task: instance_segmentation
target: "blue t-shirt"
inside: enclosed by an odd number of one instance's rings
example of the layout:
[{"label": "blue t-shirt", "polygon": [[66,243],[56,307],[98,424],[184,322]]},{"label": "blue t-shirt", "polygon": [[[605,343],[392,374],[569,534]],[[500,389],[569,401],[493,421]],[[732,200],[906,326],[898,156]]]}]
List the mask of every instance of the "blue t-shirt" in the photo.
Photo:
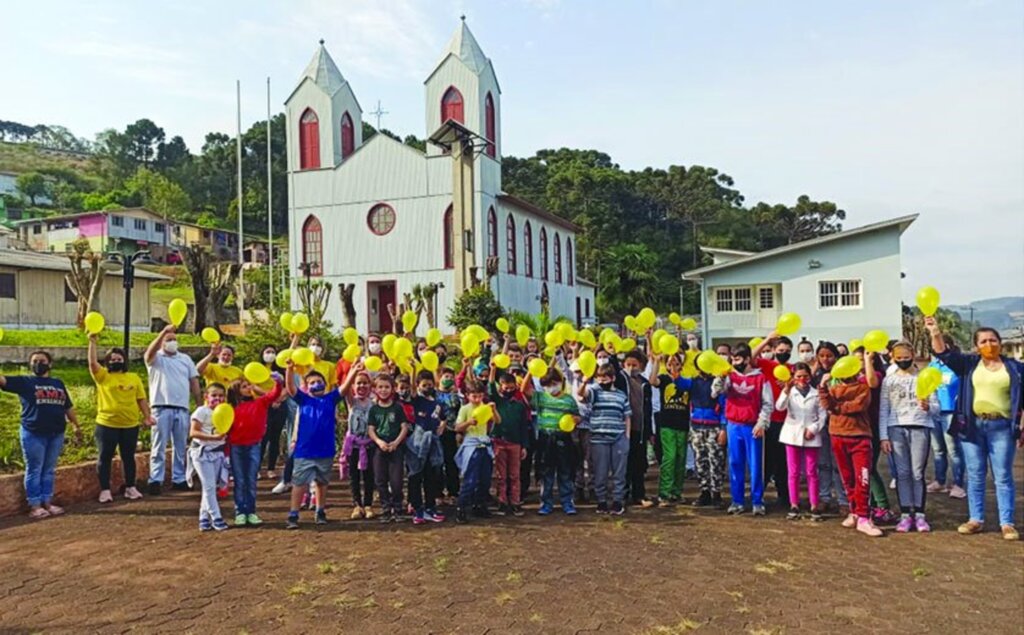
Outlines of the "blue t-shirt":
[{"label": "blue t-shirt", "polygon": [[68,391],[61,380],[49,377],[21,376],[5,376],[6,383],[4,390],[18,395],[22,404],[21,424],[25,430],[35,434],[53,436],[62,435],[66,427],[66,411],[73,407]]},{"label": "blue t-shirt", "polygon": [[333,458],[336,453],[336,409],[342,397],[336,389],[322,396],[318,397],[302,392],[297,392],[293,398],[299,409],[299,420],[298,435],[293,456],[300,459],[316,459]]},{"label": "blue t-shirt", "polygon": [[441,421],[445,420],[445,409],[441,403],[436,399],[417,395],[410,400],[414,413],[414,425],[431,432],[436,432]]},{"label": "blue t-shirt", "polygon": [[932,361],[929,365],[939,370],[942,374],[942,383],[936,391],[942,413],[951,413],[956,411],[956,402],[959,390],[960,380],[958,376],[947,366],[937,359]]}]

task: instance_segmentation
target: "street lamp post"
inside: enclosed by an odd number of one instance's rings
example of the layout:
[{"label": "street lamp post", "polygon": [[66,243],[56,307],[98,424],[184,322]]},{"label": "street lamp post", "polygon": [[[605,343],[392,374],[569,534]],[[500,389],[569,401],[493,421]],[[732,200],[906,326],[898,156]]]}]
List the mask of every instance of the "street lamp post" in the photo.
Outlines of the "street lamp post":
[{"label": "street lamp post", "polygon": [[132,290],[134,286],[135,270],[136,265],[154,265],[159,264],[152,260],[149,250],[140,250],[129,256],[118,252],[112,252],[108,254],[105,265],[109,269],[122,268],[122,283],[125,291],[124,308],[123,344],[126,366],[130,363],[130,338],[131,302]]}]

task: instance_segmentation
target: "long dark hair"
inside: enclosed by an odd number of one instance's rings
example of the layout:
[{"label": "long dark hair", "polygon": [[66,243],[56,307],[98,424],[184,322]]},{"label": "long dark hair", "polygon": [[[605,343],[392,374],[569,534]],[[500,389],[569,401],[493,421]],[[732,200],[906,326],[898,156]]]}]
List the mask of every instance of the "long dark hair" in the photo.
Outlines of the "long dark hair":
[{"label": "long dark hair", "polygon": [[123,360],[127,363],[127,356],[123,348],[115,347],[109,350],[104,356],[101,364],[105,367],[109,367],[111,357],[114,355],[120,355]]}]

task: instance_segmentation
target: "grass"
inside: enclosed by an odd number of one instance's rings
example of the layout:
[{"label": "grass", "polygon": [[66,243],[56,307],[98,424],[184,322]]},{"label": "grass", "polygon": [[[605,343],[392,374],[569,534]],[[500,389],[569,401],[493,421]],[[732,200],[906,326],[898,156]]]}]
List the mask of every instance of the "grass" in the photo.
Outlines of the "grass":
[{"label": "grass", "polygon": [[693,631],[698,629],[704,624],[687,618],[684,618],[674,625],[662,626],[657,626],[645,631],[645,635],[676,635]]},{"label": "grass", "polygon": [[311,586],[304,580],[302,580],[287,589],[287,595],[291,597],[296,597],[302,595],[308,595],[311,591]]},{"label": "grass", "polygon": [[518,572],[514,571],[510,571],[506,576],[505,581],[513,583],[522,583],[522,575]]},{"label": "grass", "polygon": [[333,573],[337,570],[336,564],[329,562],[322,562],[317,565],[317,568],[320,573],[326,575]]},{"label": "grass", "polygon": [[[78,347],[86,347],[88,343],[86,332],[76,329],[36,330],[3,330],[1,345],[9,346],[36,347],[46,349]],[[123,331],[107,328],[101,334],[99,340],[100,349],[123,345]],[[134,349],[143,349],[157,337],[157,333],[141,332],[131,332],[130,343]],[[198,334],[179,334],[180,346],[208,346]]]},{"label": "grass", "polygon": [[508,592],[499,592],[495,597],[495,601],[499,606],[503,606],[515,600],[515,596]]},{"label": "grass", "polygon": [[435,570],[439,575],[444,576],[447,574],[450,564],[450,560],[447,556],[436,557],[433,564]]},{"label": "grass", "polygon": [[923,567],[918,566],[913,568],[912,573],[914,577],[915,581],[921,579],[930,575],[929,571]]}]

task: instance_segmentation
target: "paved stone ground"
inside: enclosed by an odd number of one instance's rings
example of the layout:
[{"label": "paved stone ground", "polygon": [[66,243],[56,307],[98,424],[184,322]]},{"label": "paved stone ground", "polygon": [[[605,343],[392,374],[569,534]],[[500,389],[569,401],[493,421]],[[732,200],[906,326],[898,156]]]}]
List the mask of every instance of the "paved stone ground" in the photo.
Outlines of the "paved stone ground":
[{"label": "paved stone ground", "polygon": [[[842,528],[834,517],[825,523],[788,522],[778,513],[762,519],[680,507],[666,510],[635,510],[620,519],[596,516],[588,505],[578,517],[528,515],[458,526],[452,522],[426,527],[340,520],[349,510],[346,488],[336,486],[331,496],[333,523],[319,530],[309,523],[296,533],[283,530],[286,501],[269,493],[270,482],[262,481],[259,502],[267,527],[201,534],[196,528],[198,494],[177,493],[130,504],[77,506],[66,517],[33,523],[18,518],[0,522],[0,632],[285,633],[583,633],[588,632],[670,634],[689,632],[759,634],[845,632],[1017,633],[1024,629],[1024,542],[1006,543],[994,530],[973,538],[956,535],[955,528],[966,516],[966,502],[935,496],[929,502],[934,534],[889,535],[876,541]],[[992,500],[988,523],[996,525]],[[1018,489],[1018,517],[1024,506]],[[1024,472],[1018,459],[1017,483]]]}]

